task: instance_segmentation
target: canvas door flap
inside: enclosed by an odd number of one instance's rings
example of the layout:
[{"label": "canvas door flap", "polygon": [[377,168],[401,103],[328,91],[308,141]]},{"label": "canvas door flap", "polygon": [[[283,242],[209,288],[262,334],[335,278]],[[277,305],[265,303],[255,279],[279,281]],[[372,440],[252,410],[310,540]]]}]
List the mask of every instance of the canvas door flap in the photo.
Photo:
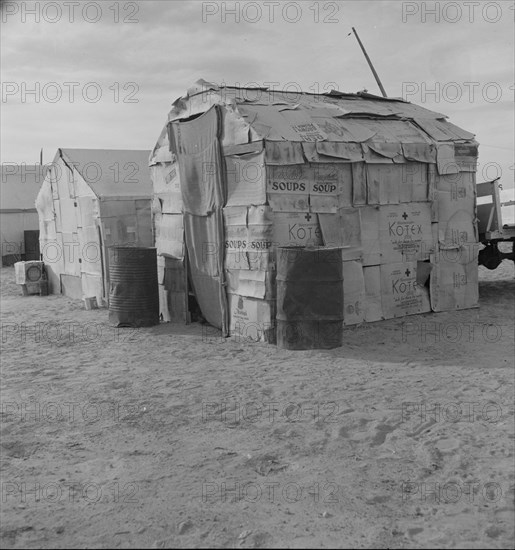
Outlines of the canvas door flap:
[{"label": "canvas door flap", "polygon": [[214,211],[215,207],[222,207],[224,200],[223,186],[221,180],[221,153],[218,139],[219,133],[219,114],[215,105],[201,116],[191,121],[183,122],[174,122],[170,124],[173,147],[178,157],[182,197],[185,211],[198,216],[205,216]]},{"label": "canvas door flap", "polygon": [[240,206],[252,204],[257,205],[266,203],[266,171],[264,161],[264,151],[257,154],[247,154],[239,156],[225,156],[226,168],[227,190],[227,206]]},{"label": "canvas door flap", "polygon": [[189,263],[191,283],[193,287],[197,301],[206,320],[212,325],[222,330],[223,335],[227,334],[228,328],[228,313],[227,300],[224,287],[223,258],[224,254],[223,239],[224,233],[222,212],[217,208],[210,216],[196,216],[189,213],[184,213],[184,231]]},{"label": "canvas door flap", "polygon": [[200,153],[188,155],[184,154],[179,155],[180,176],[183,183],[181,187],[182,198],[185,212],[199,216],[205,216],[213,212],[216,206],[220,206],[223,202],[223,198],[221,194],[221,183],[213,180],[218,180],[220,176],[220,152],[219,145],[214,142]]}]

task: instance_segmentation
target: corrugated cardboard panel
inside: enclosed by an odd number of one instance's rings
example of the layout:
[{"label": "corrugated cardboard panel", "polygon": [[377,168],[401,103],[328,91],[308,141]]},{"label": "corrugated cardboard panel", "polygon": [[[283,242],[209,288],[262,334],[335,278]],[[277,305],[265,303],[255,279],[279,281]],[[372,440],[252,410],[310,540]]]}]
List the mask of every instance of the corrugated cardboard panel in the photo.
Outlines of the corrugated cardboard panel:
[{"label": "corrugated cardboard panel", "polygon": [[379,207],[368,206],[364,207],[360,207],[361,225],[361,240],[363,252],[363,266],[378,265],[381,261],[381,251],[379,231]]},{"label": "corrugated cardboard panel", "polygon": [[381,264],[429,259],[429,254],[433,251],[433,240],[431,224],[431,211],[429,203],[406,203],[399,205],[383,206],[379,207],[379,225],[381,252]]},{"label": "corrugated cardboard panel", "polygon": [[332,246],[343,247],[342,256],[344,260],[360,259],[363,253],[361,242],[361,220],[360,209],[356,208],[344,208],[339,210],[337,214],[319,214],[319,221],[322,233],[324,246]]},{"label": "corrugated cardboard panel", "polygon": [[428,165],[420,162],[410,162],[400,166],[401,170],[400,191],[400,202],[420,202],[429,201],[428,176]]},{"label": "corrugated cardboard panel", "polygon": [[338,207],[348,207],[352,206],[352,170],[350,164],[327,163],[325,164],[316,164],[312,165],[313,173],[313,179],[310,186],[310,201],[311,211],[332,213],[337,211]]},{"label": "corrugated cardboard panel", "polygon": [[402,178],[404,165],[390,164],[367,164],[367,200],[368,204],[398,204],[400,201],[400,189]]},{"label": "corrugated cardboard panel", "polygon": [[469,244],[454,251],[444,251],[441,247],[434,259],[434,268],[431,274],[430,283],[431,306],[434,311],[448,311],[478,307],[479,296],[478,287],[478,273],[477,254],[479,246],[475,244]]},{"label": "corrugated cardboard panel", "polygon": [[245,206],[251,204],[258,205],[266,203],[266,172],[264,160],[264,151],[257,154],[248,154],[237,156],[225,156],[226,168],[225,172],[227,181],[227,206]]},{"label": "corrugated cardboard panel", "polygon": [[265,143],[265,159],[267,165],[296,165],[304,163],[304,158],[302,146],[301,142],[287,141],[271,141],[267,140]]},{"label": "corrugated cardboard panel", "polygon": [[156,223],[156,246],[159,255],[168,255],[175,258],[182,259],[184,256],[184,239],[183,214],[163,214],[160,219],[159,223]]},{"label": "corrugated cardboard panel", "polygon": [[228,294],[228,298],[230,315],[230,334],[246,340],[268,342],[273,341],[274,335],[274,327],[275,319],[273,318],[274,312],[273,301],[258,300],[241,296],[234,294]]},{"label": "corrugated cardboard panel", "polygon": [[270,256],[273,250],[273,238],[272,213],[270,207],[262,205],[249,207],[230,207],[224,208],[225,235],[225,268],[230,269],[236,269],[267,270],[270,263]]},{"label": "corrugated cardboard panel", "polygon": [[360,323],[365,320],[365,305],[366,301],[365,286],[362,263],[358,261],[343,261],[343,289],[344,307],[344,325],[352,325]]},{"label": "corrugated cardboard panel", "polygon": [[380,266],[368,266],[363,268],[363,274],[365,286],[365,312],[364,316],[366,322],[373,322],[383,319],[381,291],[381,285]]},{"label": "corrugated cardboard panel", "polygon": [[309,211],[309,196],[310,186],[313,179],[313,169],[307,164],[299,164],[288,166],[268,166],[267,189],[268,202],[275,212]]},{"label": "corrugated cardboard panel", "polygon": [[[242,225],[235,225],[225,225],[225,250],[224,265],[226,269],[250,269],[249,262],[247,257],[248,237],[248,229],[246,224]],[[226,210],[224,208],[224,216]]]},{"label": "corrugated cardboard panel", "polygon": [[467,143],[455,143],[455,160],[459,167],[460,171],[464,171],[471,172],[475,173],[477,168],[478,148],[478,144],[475,142],[471,142]]},{"label": "corrugated cardboard panel", "polygon": [[427,312],[431,310],[428,288],[417,283],[417,261],[405,262],[381,265],[381,284],[382,306],[383,314],[384,318],[390,318]]},{"label": "corrugated cardboard panel", "polygon": [[460,170],[455,158],[455,146],[453,142],[449,143],[439,143],[437,146],[437,166],[438,174],[442,175],[449,174],[454,174],[459,172]]},{"label": "corrugated cardboard panel", "polygon": [[177,163],[160,163],[150,167],[153,184],[154,194],[163,200],[162,212],[166,213],[182,213],[182,199],[180,185],[179,171]]},{"label": "corrugated cardboard panel", "polygon": [[232,294],[237,294],[241,296],[259,299],[267,299],[269,300],[273,298],[273,290],[271,282],[271,277],[269,273],[264,271],[250,270],[226,270],[227,291]]},{"label": "corrugated cardboard panel", "polygon": [[273,219],[273,213],[270,207],[262,205],[260,206],[250,206],[248,209],[248,235],[249,247],[247,251],[247,256],[250,270],[265,271],[271,269],[274,262]]},{"label": "corrugated cardboard panel", "polygon": [[367,201],[367,191],[366,168],[366,164],[361,162],[351,164],[352,172],[353,197],[352,200],[354,206],[365,205]]},{"label": "corrugated cardboard panel", "polygon": [[294,213],[274,212],[274,243],[279,246],[317,246],[322,245],[322,233],[318,221],[318,215],[309,213]]},{"label": "corrugated cardboard panel", "polygon": [[477,236],[475,218],[475,203],[476,199],[475,174],[468,172],[445,176],[439,176],[436,181],[437,189],[436,193],[438,206],[439,236],[439,241],[448,245],[475,242],[477,241]]}]

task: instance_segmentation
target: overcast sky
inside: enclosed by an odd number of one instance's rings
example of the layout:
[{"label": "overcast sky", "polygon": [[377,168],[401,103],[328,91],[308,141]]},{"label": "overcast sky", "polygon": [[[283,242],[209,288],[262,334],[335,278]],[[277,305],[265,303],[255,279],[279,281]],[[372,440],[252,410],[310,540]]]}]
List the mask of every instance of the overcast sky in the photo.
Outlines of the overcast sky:
[{"label": "overcast sky", "polygon": [[164,125],[171,103],[200,78],[219,83],[249,85],[273,83],[274,88],[324,92],[336,87],[341,91],[354,92],[364,89],[379,94],[379,89],[354,36],[347,36],[355,26],[389,95],[399,97],[448,115],[452,122],[476,134],[481,150],[478,180],[496,177],[501,168],[504,187],[513,187],[514,113],[514,2],[403,2],[398,0],[263,2],[146,1],[132,2],[108,0],[96,2],[2,2],[1,47],[2,110],[1,135],[1,162],[38,162],[40,149],[44,148],[44,162],[51,162],[57,147],[151,149]]}]

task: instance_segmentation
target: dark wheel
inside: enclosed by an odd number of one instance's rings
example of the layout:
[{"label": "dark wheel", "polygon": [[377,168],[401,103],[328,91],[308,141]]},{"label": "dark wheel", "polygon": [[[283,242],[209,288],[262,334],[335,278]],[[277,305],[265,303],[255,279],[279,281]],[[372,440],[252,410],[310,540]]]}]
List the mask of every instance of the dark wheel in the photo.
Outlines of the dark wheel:
[{"label": "dark wheel", "polygon": [[493,270],[497,268],[501,262],[503,258],[501,253],[498,248],[496,243],[487,243],[485,248],[479,251],[478,260],[479,265],[483,265],[488,269]]}]

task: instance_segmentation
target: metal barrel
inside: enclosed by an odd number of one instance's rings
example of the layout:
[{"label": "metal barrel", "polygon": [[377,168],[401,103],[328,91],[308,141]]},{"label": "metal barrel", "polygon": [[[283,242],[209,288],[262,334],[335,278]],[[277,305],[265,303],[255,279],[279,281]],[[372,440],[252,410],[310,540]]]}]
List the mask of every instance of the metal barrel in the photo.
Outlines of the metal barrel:
[{"label": "metal barrel", "polygon": [[286,349],[329,349],[341,346],[343,339],[343,269],[341,248],[331,248],[277,247],[277,346]]},{"label": "metal barrel", "polygon": [[115,326],[147,327],[159,324],[159,302],[157,264],[157,256],[155,248],[120,246],[111,246],[109,250],[109,322]]}]

